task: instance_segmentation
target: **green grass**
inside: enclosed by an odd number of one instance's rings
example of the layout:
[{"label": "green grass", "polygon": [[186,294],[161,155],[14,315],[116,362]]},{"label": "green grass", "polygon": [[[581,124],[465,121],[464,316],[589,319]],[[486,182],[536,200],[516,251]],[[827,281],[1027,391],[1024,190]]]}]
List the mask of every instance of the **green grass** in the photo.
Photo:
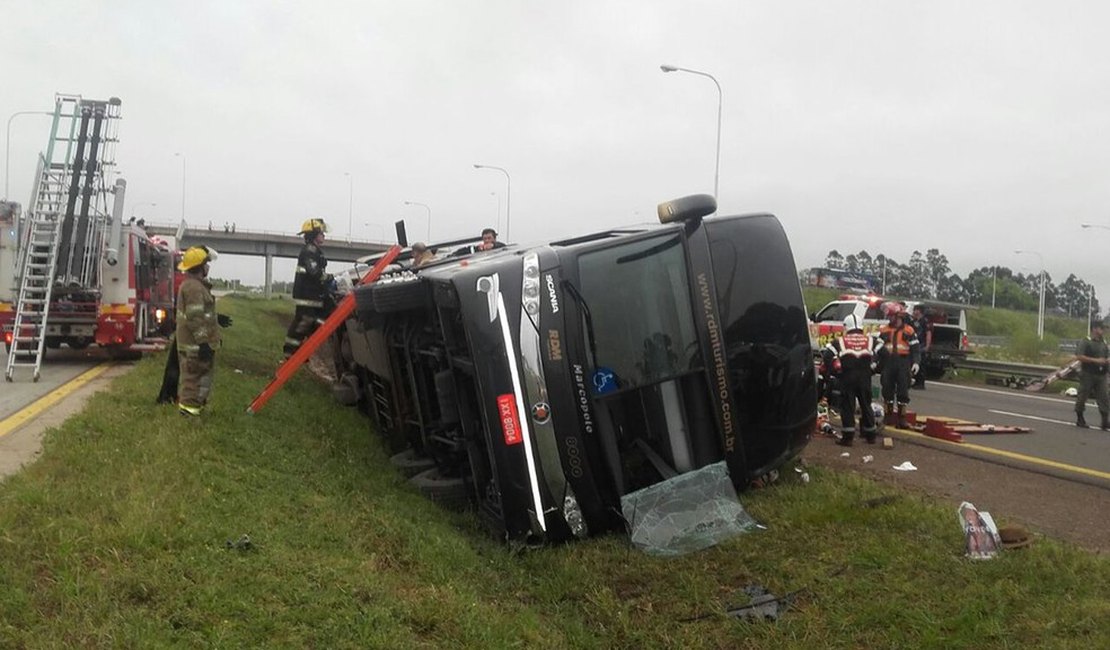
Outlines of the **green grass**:
[{"label": "green grass", "polygon": [[[1110,569],[1104,559],[1049,540],[985,563],[964,560],[955,503],[902,495],[890,505],[867,509],[860,502],[895,490],[851,475],[813,468],[809,485],[795,481],[791,471],[781,485],[742,496],[747,509],[768,528],[677,560],[648,557],[630,548],[622,534],[516,554],[483,533],[473,515],[446,513],[420,497],[389,467],[386,450],[356,411],[334,406],[324,385],[299,375],[257,416],[243,412],[277,362],[289,302],[228,298],[220,307],[237,318],[219,355],[213,403],[199,422],[154,405],[163,358],[145,360],[90,401],[84,412],[48,434],[42,459],[0,485],[0,647],[91,647],[548,648],[576,647],[679,648],[795,648],[1110,647]],[[801,590],[795,607],[776,623],[744,623],[719,614],[726,606],[746,603],[742,589],[754,582],[778,594]],[[227,549],[224,543],[247,532],[255,544],[250,551]]]}]

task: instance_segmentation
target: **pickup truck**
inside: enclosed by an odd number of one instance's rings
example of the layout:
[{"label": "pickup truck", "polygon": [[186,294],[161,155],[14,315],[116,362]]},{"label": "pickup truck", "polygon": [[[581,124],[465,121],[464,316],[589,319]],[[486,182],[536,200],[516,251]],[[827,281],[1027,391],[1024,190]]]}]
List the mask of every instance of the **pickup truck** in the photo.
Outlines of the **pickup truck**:
[{"label": "pickup truck", "polygon": [[778,219],[768,214],[703,218],[717,210],[713,196],[696,195],[660,205],[660,225],[607,230],[534,246],[514,245],[458,257],[455,241],[437,247],[446,254],[417,269],[405,260],[376,283],[355,288],[356,310],[334,340],[340,389],[371,417],[375,430],[393,443],[393,461],[423,493],[446,504],[473,507],[498,537],[527,544],[572,539],[628,526],[621,513],[621,497],[686,473],[723,463],[737,492],[760,482],[799,454],[816,425],[816,387],[804,307],[790,246]]},{"label": "pickup truck", "polygon": [[[940,301],[897,300],[910,313],[917,304],[924,307],[926,316],[932,324],[932,345],[927,351],[922,340],[922,369],[927,379],[934,380],[942,378],[955,361],[968,356],[966,328],[966,305]],[[853,313],[862,321],[866,332],[876,332],[886,321],[884,306],[889,300],[872,294],[846,294],[811,315],[810,331],[811,343],[816,351],[825,346],[832,337],[842,335],[844,318]]]}]

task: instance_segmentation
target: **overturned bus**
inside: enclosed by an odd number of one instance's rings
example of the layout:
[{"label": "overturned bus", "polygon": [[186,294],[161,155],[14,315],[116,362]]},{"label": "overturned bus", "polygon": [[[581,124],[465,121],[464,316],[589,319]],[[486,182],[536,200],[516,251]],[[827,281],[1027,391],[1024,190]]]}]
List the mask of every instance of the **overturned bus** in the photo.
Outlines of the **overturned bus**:
[{"label": "overturned bus", "polygon": [[514,246],[460,256],[449,253],[415,270],[404,261],[378,282],[354,289],[358,309],[336,335],[337,396],[360,405],[400,452],[392,459],[425,494],[444,503],[473,506],[499,536],[527,542],[564,540],[622,527],[622,496],[723,460],[734,488],[742,490],[796,456],[807,442],[816,418],[815,378],[805,312],[790,245],[777,218],[767,214],[704,218],[717,208],[711,196],[697,195],[659,206],[661,225],[612,230],[529,247]]}]

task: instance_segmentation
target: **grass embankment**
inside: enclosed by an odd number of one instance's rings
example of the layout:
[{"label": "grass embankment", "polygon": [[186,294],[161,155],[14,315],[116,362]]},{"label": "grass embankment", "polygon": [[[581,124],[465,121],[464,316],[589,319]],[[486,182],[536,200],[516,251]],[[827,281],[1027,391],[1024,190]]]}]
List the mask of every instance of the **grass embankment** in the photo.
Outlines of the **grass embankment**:
[{"label": "grass embankment", "polygon": [[[985,563],[964,560],[955,502],[935,503],[904,494],[888,505],[866,509],[861,501],[893,491],[853,475],[812,469],[813,482],[802,485],[790,471],[783,484],[742,497],[747,507],[767,528],[704,552],[666,561],[631,550],[622,534],[517,554],[482,533],[472,514],[448,514],[420,497],[388,466],[387,453],[357,411],[335,407],[324,385],[300,375],[257,416],[245,415],[245,405],[265,383],[278,357],[288,303],[228,299],[220,307],[237,318],[220,355],[212,408],[199,420],[181,418],[172,408],[154,406],[163,357],[150,358],[90,401],[85,411],[48,435],[42,459],[0,486],[0,647],[97,646],[479,648],[526,647],[797,647],[1110,647],[1110,568],[1104,560],[1048,540]],[[753,582],[781,594],[801,589],[796,606],[777,623],[750,624],[719,615],[726,605],[746,603],[742,588]],[[226,549],[225,542],[248,532],[253,542],[251,550]]]}]

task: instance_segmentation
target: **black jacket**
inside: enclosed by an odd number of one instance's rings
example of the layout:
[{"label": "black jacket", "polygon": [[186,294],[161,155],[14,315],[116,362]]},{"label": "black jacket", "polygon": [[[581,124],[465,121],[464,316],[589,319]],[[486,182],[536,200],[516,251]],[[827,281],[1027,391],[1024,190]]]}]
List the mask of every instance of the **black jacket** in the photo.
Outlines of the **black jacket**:
[{"label": "black jacket", "polygon": [[326,272],[327,261],[322,251],[315,244],[309,243],[303,247],[298,257],[293,289],[293,298],[297,306],[318,307],[323,307],[328,294],[328,285],[332,276]]}]

